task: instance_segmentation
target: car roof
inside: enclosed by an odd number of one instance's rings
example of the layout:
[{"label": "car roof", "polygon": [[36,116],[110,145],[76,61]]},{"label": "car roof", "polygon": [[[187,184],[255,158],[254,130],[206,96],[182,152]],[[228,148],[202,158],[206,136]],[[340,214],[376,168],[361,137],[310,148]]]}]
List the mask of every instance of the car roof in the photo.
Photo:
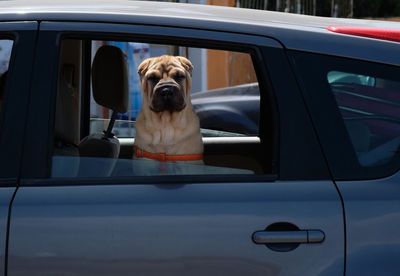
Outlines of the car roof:
[{"label": "car roof", "polygon": [[84,21],[87,15],[97,14],[99,20],[102,16],[112,14],[116,17],[123,15],[130,15],[134,16],[143,15],[154,17],[181,18],[185,18],[197,20],[211,20],[215,22],[232,22],[263,26],[274,24],[297,25],[308,27],[324,28],[330,25],[362,26],[371,27],[386,27],[391,26],[399,28],[400,24],[385,21],[360,20],[326,17],[322,17],[302,15],[279,12],[250,9],[236,8],[207,5],[180,3],[143,1],[117,0],[35,0],[4,0],[0,2],[0,20],[13,15],[15,19],[28,19],[49,20],[53,19],[55,14],[62,20],[76,19],[78,14]]},{"label": "car roof", "polygon": [[[240,33],[266,36],[277,40],[289,49],[315,52],[375,61],[399,65],[400,60],[393,60],[400,49],[400,43],[333,33],[327,30],[327,26],[350,26],[400,29],[400,23],[387,21],[367,20],[320,17],[277,12],[194,4],[144,1],[111,0],[17,0],[15,1],[0,1],[0,21],[25,21],[29,20],[46,21],[71,21],[129,23],[136,23],[169,26],[188,27],[199,29],[219,30]],[[372,50],[375,56],[370,56]]]}]

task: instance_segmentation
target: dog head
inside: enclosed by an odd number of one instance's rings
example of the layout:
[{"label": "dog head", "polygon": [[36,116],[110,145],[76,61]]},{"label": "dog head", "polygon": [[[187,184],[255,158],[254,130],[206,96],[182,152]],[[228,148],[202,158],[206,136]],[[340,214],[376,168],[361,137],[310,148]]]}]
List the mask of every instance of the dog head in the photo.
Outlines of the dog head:
[{"label": "dog head", "polygon": [[183,57],[164,55],[159,57],[148,58],[141,63],[138,68],[138,73],[140,77],[140,84],[142,88],[144,103],[147,104],[152,111],[157,113],[166,111],[173,112],[178,112],[183,110],[187,105],[190,98],[191,82],[191,77],[193,66],[189,60]]}]

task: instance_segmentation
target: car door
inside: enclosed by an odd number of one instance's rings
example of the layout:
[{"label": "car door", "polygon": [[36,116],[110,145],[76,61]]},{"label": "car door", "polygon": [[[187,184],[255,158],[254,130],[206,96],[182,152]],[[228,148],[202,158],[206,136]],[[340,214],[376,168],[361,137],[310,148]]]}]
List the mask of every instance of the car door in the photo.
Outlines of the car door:
[{"label": "car door", "polygon": [[22,147],[24,134],[24,130],[29,93],[30,81],[36,36],[37,22],[0,22],[0,130],[0,163],[1,161],[0,173],[0,275],[5,275],[7,260],[6,261],[9,209],[14,193],[19,182],[20,164],[23,152]]},{"label": "car door", "polygon": [[[396,275],[400,274],[400,266],[397,259],[400,250],[398,232],[400,217],[399,171],[400,165],[399,146],[400,148],[399,97],[400,85],[398,78],[400,72],[397,60],[393,59],[393,65],[349,58],[321,55],[292,51],[290,54],[296,65],[296,71],[303,86],[305,97],[310,106],[311,112],[338,187],[343,197],[346,216],[347,251],[346,271],[350,274],[375,275],[379,274]],[[384,53],[386,48],[399,51],[400,47],[399,43],[387,43],[377,40],[373,44]],[[362,51],[360,44],[356,42],[353,46]]]},{"label": "car door", "polygon": [[[337,189],[332,181],[310,121],[281,45],[275,40],[263,37],[229,32],[143,25],[52,22],[42,22],[38,45],[38,56],[33,84],[32,96],[25,147],[29,147],[23,161],[22,181],[12,205],[9,241],[8,275],[161,275],[244,275],[344,275],[344,229],[342,204]],[[246,52],[251,52],[260,90],[260,136],[255,139],[228,138],[222,148],[230,149],[239,139],[245,146],[232,149],[245,153],[251,149],[244,141],[262,143],[256,154],[266,162],[266,173],[251,175],[243,173],[235,174],[225,172],[221,174],[217,167],[212,172],[195,173],[180,175],[100,175],[54,177],[54,159],[52,155],[59,57],[62,39],[77,38],[85,44],[86,39],[103,39],[126,40],[138,37],[144,41],[165,41],[200,47],[236,49]],[[117,164],[138,164],[129,159],[117,160]],[[94,161],[79,157],[80,164]],[[101,163],[89,163],[94,170]]]}]

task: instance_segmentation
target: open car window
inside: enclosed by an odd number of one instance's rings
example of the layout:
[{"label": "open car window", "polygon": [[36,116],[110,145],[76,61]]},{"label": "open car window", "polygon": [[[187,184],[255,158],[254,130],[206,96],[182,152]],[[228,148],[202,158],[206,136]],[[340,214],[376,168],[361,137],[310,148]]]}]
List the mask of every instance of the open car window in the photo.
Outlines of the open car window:
[{"label": "open car window", "polygon": [[[94,57],[98,49],[104,45],[112,45],[121,49],[125,56],[128,68],[129,82],[129,98],[128,111],[122,114],[118,114],[113,131],[118,138],[135,138],[135,120],[142,106],[142,92],[139,84],[140,80],[137,69],[141,62],[147,58],[164,55],[175,55],[188,57],[192,62],[194,66],[192,81],[191,100],[194,108],[200,119],[202,137],[221,137],[258,136],[260,94],[256,74],[252,62],[250,54],[230,51],[156,44],[133,42],[103,41],[92,41],[92,57]],[[108,125],[111,111],[96,103],[91,93],[90,124],[90,133],[95,133],[101,131]]]},{"label": "open car window", "polygon": [[[155,44],[131,41],[63,39],[61,48],[54,137],[54,145],[51,176],[56,178],[83,177],[115,177],[171,175],[219,175],[248,174],[269,174],[264,165],[266,158],[263,154],[262,145],[259,133],[260,115],[260,94],[256,71],[253,61],[254,52],[249,48],[247,52],[207,48],[188,47],[164,44]],[[183,107],[193,109],[199,122],[203,151],[201,162],[185,162],[166,158],[160,161],[167,154],[163,152],[138,151],[134,143],[139,141],[137,120],[142,109],[153,114],[158,114],[152,97],[156,95],[156,90],[146,94],[141,90],[145,89],[137,69],[147,58],[158,57],[164,55],[180,56],[189,60],[193,68],[190,69],[190,84],[186,83],[185,90],[190,91],[190,97]],[[111,59],[99,66],[98,61],[98,53],[110,47],[121,52],[126,68],[120,72],[112,67],[115,60]],[[168,67],[166,78],[171,74],[176,83],[182,82],[176,72]],[[120,86],[126,88],[128,94],[122,97],[118,91]],[[192,128],[193,124],[187,124],[180,133],[185,136],[185,129]],[[160,75],[152,76],[146,75],[146,81],[151,78],[164,78]],[[105,80],[116,81],[108,89]],[[187,140],[182,140],[179,146],[192,147],[184,145]],[[151,123],[147,123],[146,127],[151,128]],[[153,136],[145,139],[157,139]],[[178,147],[171,141],[171,146]]]}]

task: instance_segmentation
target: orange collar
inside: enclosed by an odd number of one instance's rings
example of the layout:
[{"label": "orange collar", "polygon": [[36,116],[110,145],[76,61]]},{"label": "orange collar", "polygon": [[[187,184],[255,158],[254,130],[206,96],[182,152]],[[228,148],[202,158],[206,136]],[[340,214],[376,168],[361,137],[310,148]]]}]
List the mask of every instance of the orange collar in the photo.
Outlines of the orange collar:
[{"label": "orange collar", "polygon": [[168,155],[164,153],[153,153],[140,149],[135,146],[134,147],[134,152],[137,158],[146,158],[159,161],[192,161],[203,160],[203,154],[195,154],[175,155]]}]

